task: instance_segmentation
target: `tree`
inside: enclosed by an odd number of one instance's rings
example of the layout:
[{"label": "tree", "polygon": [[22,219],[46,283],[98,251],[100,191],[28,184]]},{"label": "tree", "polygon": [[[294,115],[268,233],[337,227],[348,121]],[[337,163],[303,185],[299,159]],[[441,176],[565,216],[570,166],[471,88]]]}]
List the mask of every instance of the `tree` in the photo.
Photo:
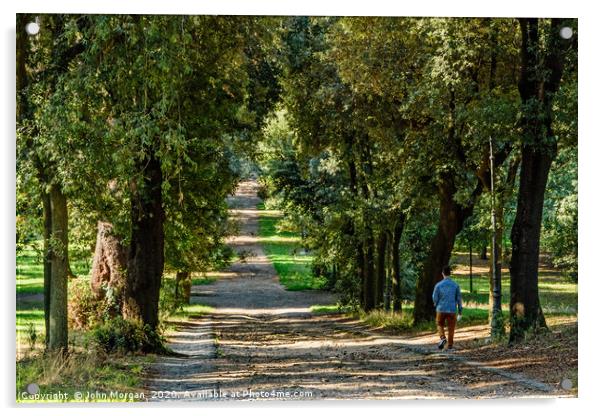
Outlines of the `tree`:
[{"label": "tree", "polygon": [[18,152],[17,173],[28,177],[35,177],[36,182],[30,186],[39,194],[43,206],[44,302],[47,349],[65,351],[67,347],[67,279],[70,273],[68,254],[68,217],[67,194],[73,190],[69,180],[73,167],[82,164],[70,153],[83,143],[76,138],[65,135],[64,125],[58,120],[64,112],[55,98],[59,95],[64,77],[68,75],[71,63],[82,51],[82,44],[78,42],[70,43],[66,37],[65,26],[69,24],[74,26],[85,25],[85,20],[54,15],[39,19],[41,30],[34,40],[25,33],[25,25],[34,19],[33,15],[19,14],[17,18],[17,139]]},{"label": "tree", "polygon": [[523,339],[525,330],[545,328],[546,324],[540,304],[538,290],[538,273],[542,216],[546,186],[550,169],[557,154],[557,144],[558,140],[553,131],[553,105],[563,77],[569,52],[572,48],[576,48],[576,40],[563,39],[560,35],[560,29],[566,25],[575,28],[575,20],[552,19],[550,21],[533,19],[519,19],[521,34],[521,70],[518,84],[522,105],[522,111],[520,119],[521,135],[520,147],[521,155],[521,164],[516,216],[512,229],[512,257],[510,265],[511,281],[511,324],[510,343]]},{"label": "tree", "polygon": [[[193,16],[95,16],[93,25],[78,34],[88,45],[73,83],[85,87],[90,94],[96,94],[90,105],[88,126],[104,126],[93,130],[95,141],[107,144],[111,158],[99,164],[103,182],[117,189],[113,194],[120,195],[116,210],[103,213],[111,215],[117,232],[128,245],[127,277],[124,289],[123,313],[126,318],[139,321],[153,329],[157,326],[159,293],[167,256],[168,265],[185,272],[213,253],[218,244],[206,242],[223,236],[224,194],[231,190],[235,178],[227,163],[234,142],[247,140],[260,123],[263,112],[255,112],[247,106],[251,96],[258,105],[271,99],[271,94],[261,87],[263,81],[259,79],[250,93],[247,88],[251,46],[256,44],[264,33],[263,26],[270,24],[258,18]],[[202,226],[217,220],[214,231],[195,234]],[[74,89],[70,100],[76,103],[78,90]],[[194,255],[201,245],[208,247]]]}]

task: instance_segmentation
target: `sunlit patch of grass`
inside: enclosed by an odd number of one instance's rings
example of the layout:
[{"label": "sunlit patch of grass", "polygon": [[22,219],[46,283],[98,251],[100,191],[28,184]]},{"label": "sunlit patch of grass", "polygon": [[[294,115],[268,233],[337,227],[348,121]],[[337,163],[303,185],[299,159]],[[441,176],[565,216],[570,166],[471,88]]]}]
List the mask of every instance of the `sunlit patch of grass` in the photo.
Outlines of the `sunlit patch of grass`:
[{"label": "sunlit patch of grass", "polygon": [[[350,315],[360,319],[363,322],[372,327],[384,329],[402,333],[418,333],[426,331],[436,331],[436,325],[434,321],[429,322],[425,322],[415,325],[413,319],[413,305],[409,302],[405,302],[402,308],[402,312],[396,312],[380,310],[371,311],[367,313],[362,311]],[[462,316],[462,320],[458,323],[458,327],[485,324],[488,322],[488,310],[485,308],[480,308],[464,307]],[[503,316],[508,320],[508,314],[506,311]]]},{"label": "sunlit patch of grass", "polygon": [[16,282],[17,294],[22,294],[20,295],[43,293],[43,264],[41,254],[30,248],[26,248],[16,256]]},{"label": "sunlit patch of grass", "polygon": [[192,278],[192,284],[193,286],[198,285],[207,285],[215,282],[218,279],[215,277],[206,276],[202,277]]},{"label": "sunlit patch of grass", "polygon": [[36,338],[36,342],[35,349],[40,348],[44,345],[45,329],[43,303],[39,301],[17,301],[16,320],[16,342],[17,354],[19,357],[29,350],[30,338],[33,334]]},{"label": "sunlit patch of grass", "polygon": [[182,308],[175,312],[171,317],[178,318],[191,318],[201,316],[205,314],[213,312],[214,308],[203,304],[197,303],[192,303],[187,305],[183,305]]},{"label": "sunlit patch of grass", "polygon": [[[145,356],[133,355],[115,355],[107,356],[96,351],[81,351],[73,350],[67,355],[53,353],[37,354],[31,354],[16,362],[17,376],[16,384],[17,396],[17,402],[35,403],[44,402],[80,402],[89,401],[100,402],[139,401],[135,396],[143,393],[142,387],[143,367],[153,361],[156,357],[149,355]],[[24,393],[29,383],[36,383],[40,388],[39,392],[43,394],[63,393],[63,399],[48,397],[41,400],[33,400]],[[87,392],[102,394],[87,398]],[[110,392],[118,392],[123,395],[111,395]],[[77,393],[83,394],[78,399]]]},{"label": "sunlit patch of grass", "polygon": [[[43,293],[43,260],[40,248],[42,241],[37,241],[20,251],[16,256],[16,289],[18,295],[26,295]],[[81,260],[75,260],[72,258],[70,264],[73,273],[78,276],[84,276],[88,274],[90,266],[88,262]]]},{"label": "sunlit patch of grass", "polygon": [[361,321],[372,327],[402,332],[406,332],[412,329],[413,321],[411,315],[407,313],[403,313],[379,310],[375,310],[367,313],[363,312],[358,313]]},{"label": "sunlit patch of grass", "polygon": [[282,214],[278,211],[271,210],[269,211],[263,210],[264,206],[262,202],[258,207],[261,211],[259,221],[259,240],[267,256],[274,266],[279,276],[280,282],[286,289],[291,291],[304,290],[320,289],[324,287],[326,283],[326,278],[313,276],[311,269],[312,256],[304,254],[299,235],[292,231],[283,229],[278,226],[282,218]]},{"label": "sunlit patch of grass", "polygon": [[341,314],[346,314],[352,312],[352,307],[338,304],[332,304],[330,305],[312,305],[309,310],[315,315]]},{"label": "sunlit patch of grass", "polygon": [[[578,284],[569,282],[558,273],[548,272],[540,272],[542,280],[539,284],[539,290],[540,300],[544,313],[549,314],[564,314],[573,315],[577,313],[578,293]],[[453,275],[453,279],[459,284],[462,290],[463,302],[467,304],[479,305],[479,307],[487,309],[489,302],[489,275],[473,275],[473,293],[470,292],[470,280],[468,276],[464,275]],[[510,277],[508,272],[502,274],[502,305],[503,309],[507,310],[509,306],[510,292]]]}]

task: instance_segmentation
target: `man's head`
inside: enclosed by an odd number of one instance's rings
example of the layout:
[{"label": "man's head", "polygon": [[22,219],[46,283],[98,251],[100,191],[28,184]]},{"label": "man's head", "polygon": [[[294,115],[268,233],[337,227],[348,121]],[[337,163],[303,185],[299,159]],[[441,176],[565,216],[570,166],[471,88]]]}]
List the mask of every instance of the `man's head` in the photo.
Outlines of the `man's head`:
[{"label": "man's head", "polygon": [[449,277],[451,274],[451,268],[448,266],[444,266],[442,270],[442,273],[444,277]]}]

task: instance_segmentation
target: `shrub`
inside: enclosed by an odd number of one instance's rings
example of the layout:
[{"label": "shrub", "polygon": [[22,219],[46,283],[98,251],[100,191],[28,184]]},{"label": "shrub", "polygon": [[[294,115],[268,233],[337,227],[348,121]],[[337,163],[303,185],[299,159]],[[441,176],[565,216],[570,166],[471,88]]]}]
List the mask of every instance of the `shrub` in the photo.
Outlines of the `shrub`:
[{"label": "shrub", "polygon": [[98,301],[92,291],[88,279],[75,279],[70,282],[68,304],[68,319],[69,327],[75,329],[84,329],[89,328],[101,322],[105,306],[102,301]]},{"label": "shrub", "polygon": [[92,340],[95,346],[106,353],[123,353],[140,352],[144,353],[155,352],[164,352],[165,348],[163,344],[164,340],[159,333],[148,326],[137,322],[126,320],[120,317],[116,317],[108,320],[102,324],[94,328],[92,332]]}]

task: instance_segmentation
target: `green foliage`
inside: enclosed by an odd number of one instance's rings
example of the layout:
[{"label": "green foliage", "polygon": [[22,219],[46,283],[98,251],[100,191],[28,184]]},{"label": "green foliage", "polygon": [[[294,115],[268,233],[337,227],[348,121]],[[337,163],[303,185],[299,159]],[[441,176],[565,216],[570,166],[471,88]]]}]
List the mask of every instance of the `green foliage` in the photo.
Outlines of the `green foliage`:
[{"label": "green foliage", "polygon": [[88,329],[102,322],[107,317],[106,313],[109,308],[108,302],[104,299],[100,300],[96,298],[91,289],[89,279],[77,279],[70,282],[68,305],[68,320],[70,329]]},{"label": "green foliage", "polygon": [[176,298],[175,294],[176,290],[176,279],[171,277],[164,276],[162,279],[159,302],[159,316],[161,320],[164,320],[171,315],[182,308],[183,304],[181,298]]},{"label": "green foliage", "polygon": [[91,332],[91,340],[94,346],[106,353],[127,353],[140,352],[144,353],[155,352],[164,352],[165,348],[163,343],[164,339],[154,330],[137,322],[126,320],[120,317],[116,317],[108,320],[94,328]]},{"label": "green foliage", "polygon": [[559,268],[573,281],[578,281],[578,208],[577,147],[568,147],[560,150],[559,154],[552,168],[546,194],[542,235],[542,244],[552,255],[554,265]]}]

